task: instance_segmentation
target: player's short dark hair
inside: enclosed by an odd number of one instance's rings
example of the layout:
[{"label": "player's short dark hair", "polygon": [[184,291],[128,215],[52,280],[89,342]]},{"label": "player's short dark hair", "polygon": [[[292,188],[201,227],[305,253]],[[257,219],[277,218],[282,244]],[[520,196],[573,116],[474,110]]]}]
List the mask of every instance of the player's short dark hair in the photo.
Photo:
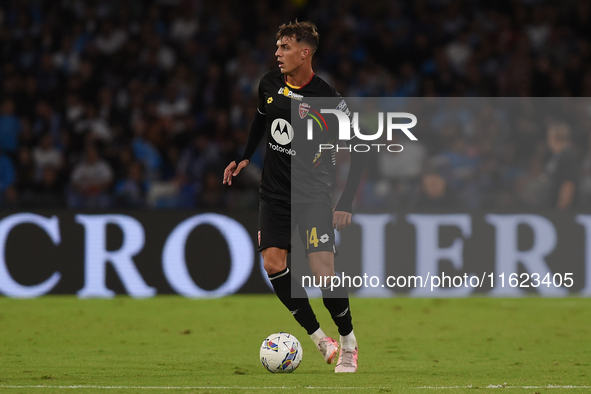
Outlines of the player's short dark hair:
[{"label": "player's short dark hair", "polygon": [[316,25],[314,23],[307,21],[300,22],[296,20],[295,22],[290,22],[287,24],[282,24],[279,28],[279,30],[276,35],[276,39],[279,40],[284,37],[291,37],[295,36],[295,40],[298,42],[304,42],[310,45],[314,53],[318,47],[319,40],[319,36]]}]

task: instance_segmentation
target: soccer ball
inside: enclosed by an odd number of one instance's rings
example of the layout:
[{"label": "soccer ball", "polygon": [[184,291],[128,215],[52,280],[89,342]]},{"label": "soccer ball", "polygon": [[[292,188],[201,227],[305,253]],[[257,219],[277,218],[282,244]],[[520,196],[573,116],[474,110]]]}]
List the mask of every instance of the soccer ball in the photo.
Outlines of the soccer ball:
[{"label": "soccer ball", "polygon": [[268,336],[263,342],[260,349],[260,359],[263,366],[269,371],[273,373],[280,373],[293,372],[301,363],[303,352],[302,346],[295,336],[284,332],[280,332]]}]

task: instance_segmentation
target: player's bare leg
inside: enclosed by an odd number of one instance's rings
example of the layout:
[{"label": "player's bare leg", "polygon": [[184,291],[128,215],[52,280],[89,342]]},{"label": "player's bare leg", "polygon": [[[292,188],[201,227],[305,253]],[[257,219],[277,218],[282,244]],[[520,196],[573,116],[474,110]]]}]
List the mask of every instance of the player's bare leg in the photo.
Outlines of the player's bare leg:
[{"label": "player's bare leg", "polygon": [[[355,372],[357,369],[357,342],[353,330],[351,314],[349,307],[349,301],[346,289],[342,287],[332,289],[328,286],[322,289],[324,305],[330,313],[333,320],[337,326],[340,334],[341,347],[339,355],[339,360],[334,372]],[[335,275],[334,266],[334,253],[325,251],[320,252],[315,252],[308,255],[309,262],[313,275],[316,277],[317,283],[325,278],[331,278]]]},{"label": "player's bare leg", "polygon": [[264,249],[261,253],[263,257],[263,262],[264,268],[268,275],[273,275],[279,273],[287,268],[287,256],[288,252],[287,250],[273,247],[269,247],[271,248]]}]

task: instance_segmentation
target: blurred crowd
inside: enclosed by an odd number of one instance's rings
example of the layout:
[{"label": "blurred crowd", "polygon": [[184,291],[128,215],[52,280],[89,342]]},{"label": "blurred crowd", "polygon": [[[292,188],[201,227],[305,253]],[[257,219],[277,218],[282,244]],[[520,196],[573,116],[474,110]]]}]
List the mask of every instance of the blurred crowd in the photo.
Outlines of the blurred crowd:
[{"label": "blurred crowd", "polygon": [[[238,177],[231,188],[222,187],[222,169],[241,154],[255,109],[258,81],[265,72],[275,69],[275,34],[280,24],[294,19],[315,21],[320,31],[320,47],[314,59],[314,70],[346,97],[591,96],[591,1],[500,0],[496,1],[463,0],[369,1],[351,0],[284,1],[192,0],[5,0],[0,3],[0,206],[10,208],[60,207],[83,208],[196,208],[202,210],[257,207],[258,185],[264,150],[257,151],[246,173]],[[403,163],[393,157],[374,160],[359,194],[359,204],[391,206],[397,208],[510,208],[546,207],[536,188],[558,157],[547,142],[547,125],[517,124],[512,135],[497,132],[484,120],[476,128],[467,128],[460,122],[447,122],[433,135],[421,135],[421,145],[408,147],[414,160]],[[571,207],[587,207],[591,198],[591,154],[588,130],[585,121],[567,125],[566,142],[576,190]]]}]

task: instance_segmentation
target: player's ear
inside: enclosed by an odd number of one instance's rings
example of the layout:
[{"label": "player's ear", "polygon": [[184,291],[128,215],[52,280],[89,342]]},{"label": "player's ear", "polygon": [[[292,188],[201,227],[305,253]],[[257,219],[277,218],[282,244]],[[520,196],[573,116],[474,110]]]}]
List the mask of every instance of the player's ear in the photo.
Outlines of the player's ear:
[{"label": "player's ear", "polygon": [[308,47],[304,47],[301,52],[302,56],[302,60],[306,59],[310,54],[311,52],[309,48]]}]

